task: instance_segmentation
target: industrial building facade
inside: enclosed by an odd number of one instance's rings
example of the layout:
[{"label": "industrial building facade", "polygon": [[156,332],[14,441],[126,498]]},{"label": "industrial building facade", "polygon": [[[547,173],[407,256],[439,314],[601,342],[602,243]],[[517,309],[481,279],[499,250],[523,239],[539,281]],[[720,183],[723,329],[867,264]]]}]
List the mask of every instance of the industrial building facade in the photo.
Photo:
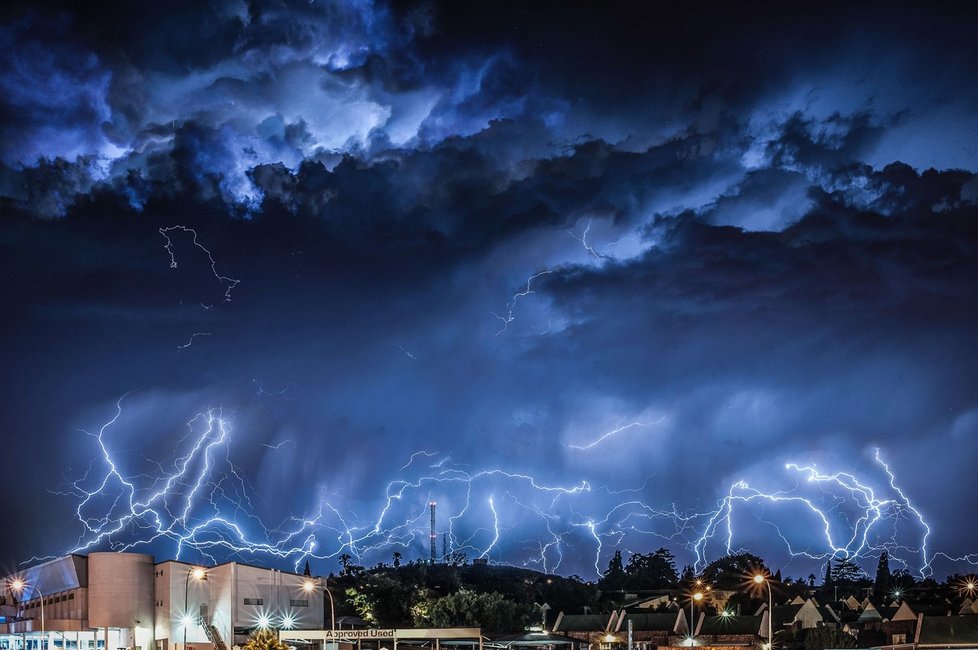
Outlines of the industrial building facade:
[{"label": "industrial building facade", "polygon": [[[92,553],[88,556],[72,555],[40,564],[3,580],[0,595],[0,650],[189,650],[209,648],[224,650],[243,643],[252,630],[267,627],[279,629],[322,629],[324,620],[323,591],[311,578],[292,573],[233,562],[205,568],[177,561],[154,562],[152,555],[129,553]],[[26,585],[18,592],[12,587],[18,580]]]}]

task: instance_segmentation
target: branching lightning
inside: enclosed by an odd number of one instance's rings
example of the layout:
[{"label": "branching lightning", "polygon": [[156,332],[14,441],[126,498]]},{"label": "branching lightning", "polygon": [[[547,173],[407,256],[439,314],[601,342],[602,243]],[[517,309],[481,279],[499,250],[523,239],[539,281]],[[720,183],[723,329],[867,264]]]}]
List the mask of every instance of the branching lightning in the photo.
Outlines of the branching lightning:
[{"label": "branching lightning", "polygon": [[[701,567],[708,561],[705,554],[707,546],[720,533],[726,553],[734,552],[735,526],[734,516],[736,506],[757,503],[790,505],[817,523],[819,545],[816,550],[795,550],[784,533],[775,524],[768,522],[785,543],[791,555],[816,560],[843,558],[854,560],[875,556],[885,548],[898,563],[913,567],[923,577],[931,575],[933,558],[926,545],[932,530],[922,514],[897,485],[895,476],[876,449],[873,457],[885,474],[888,491],[885,495],[848,472],[821,473],[816,467],[791,463],[785,464],[785,469],[796,473],[805,479],[805,483],[818,489],[817,495],[808,496],[792,491],[763,492],[752,487],[745,481],[735,481],[714,512],[708,514],[702,533],[693,546],[696,556],[696,568]],[[909,518],[915,520],[917,529],[909,534],[911,542],[902,541],[893,530],[887,538],[881,527],[884,523],[897,524]]]},{"label": "branching lightning", "polygon": [[[849,472],[824,472],[811,465],[789,463],[784,467],[796,480],[785,489],[765,493],[742,480],[732,484],[713,509],[687,513],[674,506],[656,507],[641,498],[656,489],[613,490],[582,479],[567,485],[553,484],[529,473],[499,468],[468,470],[433,451],[416,451],[396,471],[413,475],[388,481],[375,515],[362,517],[324,499],[310,505],[311,515],[286,517],[278,527],[266,526],[253,511],[253,490],[232,459],[230,419],[219,409],[209,409],[190,418],[172,460],[155,462],[156,473],[126,468],[110,443],[123,413],[123,396],[110,419],[91,435],[100,453],[91,469],[61,492],[78,500],[75,512],[83,532],[71,552],[105,548],[118,551],[170,543],[176,556],[191,554],[213,561],[235,555],[299,564],[307,558],[334,558],[344,553],[365,562],[384,558],[392,549],[417,550],[423,558],[428,541],[428,504],[436,498],[450,551],[553,572],[568,564],[568,557],[590,558],[598,576],[611,549],[666,545],[692,554],[699,569],[715,555],[737,551],[737,536],[750,529],[773,527],[789,555],[816,562],[841,557],[859,561],[888,549],[892,560],[929,576],[935,557],[974,564],[978,557],[955,558],[930,550],[931,529],[922,512],[913,505],[878,450],[874,457],[882,475],[879,479],[859,478]],[[757,507],[767,508],[763,517],[756,514]],[[279,449],[288,441],[264,447]]]},{"label": "branching lightning", "polygon": [[533,281],[539,277],[553,273],[553,268],[538,272],[527,279],[525,289],[514,294],[511,300],[507,303],[505,317],[494,312],[490,312],[492,316],[500,320],[503,324],[501,329],[495,333],[495,337],[507,331],[509,324],[515,320],[515,314],[514,312],[518,299],[534,293],[531,286]]},{"label": "branching lightning", "polygon": [[583,234],[579,237],[572,229],[567,232],[575,239],[580,242],[586,251],[595,258],[602,258],[603,256],[594,250],[594,249],[587,241],[587,236],[592,225],[590,219],[584,230]]}]

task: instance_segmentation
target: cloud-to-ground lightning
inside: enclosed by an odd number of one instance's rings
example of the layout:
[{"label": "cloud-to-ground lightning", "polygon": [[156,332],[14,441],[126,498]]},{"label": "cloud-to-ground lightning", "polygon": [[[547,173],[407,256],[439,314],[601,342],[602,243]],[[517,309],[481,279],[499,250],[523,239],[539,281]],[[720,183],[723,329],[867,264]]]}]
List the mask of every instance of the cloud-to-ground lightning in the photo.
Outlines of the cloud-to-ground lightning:
[{"label": "cloud-to-ground lightning", "polygon": [[225,302],[231,302],[231,292],[241,281],[218,273],[217,264],[211,252],[198,241],[198,235],[195,229],[180,225],[176,225],[159,229],[160,234],[162,235],[165,241],[164,248],[170,256],[170,269],[176,269],[178,265],[169,233],[175,230],[178,230],[192,235],[192,243],[205,253],[210,263],[211,270],[214,275],[222,285],[227,287],[224,294],[224,298]]},{"label": "cloud-to-ground lightning", "polygon": [[[308,558],[334,558],[345,552],[358,559],[376,559],[395,549],[417,549],[422,557],[428,542],[427,519],[429,502],[438,500],[441,526],[452,552],[551,571],[564,565],[570,548],[580,557],[591,556],[597,575],[610,548],[666,544],[691,553],[700,569],[714,555],[736,551],[737,530],[782,523],[808,521],[805,548],[794,548],[790,533],[778,531],[788,553],[816,561],[844,557],[858,561],[888,549],[892,560],[928,576],[936,554],[927,546],[932,530],[920,510],[913,505],[879,452],[874,456],[884,476],[876,480],[844,472],[824,472],[810,465],[789,463],[784,468],[799,480],[782,490],[767,493],[737,480],[711,510],[684,512],[673,505],[659,507],[640,498],[645,491],[596,488],[583,477],[564,485],[551,483],[524,472],[496,467],[468,471],[444,458],[435,464],[415,462],[440,456],[436,452],[416,451],[397,471],[411,474],[388,482],[376,513],[361,516],[325,499],[308,504],[309,515],[282,514],[280,526],[266,526],[252,510],[252,488],[232,459],[230,418],[214,408],[191,417],[173,459],[157,462],[158,474],[126,469],[112,450],[110,435],[123,413],[123,398],[118,402],[114,415],[93,434],[100,453],[91,469],[61,492],[79,499],[75,511],[83,531],[72,552],[104,548],[123,550],[165,541],[173,544],[175,556],[192,552],[206,559],[242,555],[298,564]],[[752,514],[748,504],[767,504],[775,508],[762,519]],[[882,531],[883,522],[915,525],[901,534]],[[957,558],[974,563],[977,557]]]},{"label": "cloud-to-ground lightning", "polygon": [[[791,555],[820,560],[843,558],[855,560],[874,556],[886,549],[897,563],[913,568],[924,578],[932,573],[932,560],[927,544],[932,529],[897,484],[895,477],[877,449],[873,457],[886,475],[886,484],[875,488],[848,472],[821,472],[813,465],[786,463],[785,469],[796,473],[805,479],[805,483],[819,489],[816,494],[805,496],[800,490],[763,492],[742,481],[735,482],[714,512],[710,513],[700,536],[693,545],[698,568],[707,562],[705,551],[711,540],[722,530],[723,547],[727,553],[733,552],[735,535],[735,507],[741,504],[768,503],[797,508],[819,523],[811,538],[818,542],[817,550],[794,550],[786,536],[771,522]],[[887,538],[881,528],[884,522],[903,522],[909,512],[919,529],[908,533],[909,543],[898,538],[894,531]]]}]

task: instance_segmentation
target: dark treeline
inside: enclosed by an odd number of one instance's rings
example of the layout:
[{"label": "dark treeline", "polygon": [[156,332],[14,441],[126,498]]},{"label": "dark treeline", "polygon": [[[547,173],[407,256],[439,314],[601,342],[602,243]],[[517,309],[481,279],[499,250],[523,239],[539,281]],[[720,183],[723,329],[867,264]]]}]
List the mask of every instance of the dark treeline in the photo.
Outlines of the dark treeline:
[{"label": "dark treeline", "polygon": [[733,614],[753,614],[767,599],[766,591],[752,580],[758,573],[769,579],[777,604],[794,598],[815,596],[822,603],[835,602],[853,596],[860,600],[869,597],[890,601],[905,598],[924,603],[948,602],[964,597],[967,585],[976,583],[976,576],[950,575],[943,583],[931,578],[920,579],[904,569],[890,571],[887,552],[881,554],[875,575],[869,574],[852,561],[842,558],[826,563],[825,574],[790,577],[770,569],[762,558],[747,552],[720,557],[698,572],[688,565],[678,570],[673,554],[665,547],[649,553],[632,553],[626,561],[619,550],[614,553],[600,579],[590,582],[576,575],[565,577],[523,568],[470,563],[464,554],[454,553],[435,565],[425,561],[402,562],[402,554],[394,552],[391,563],[381,563],[369,569],[355,564],[349,555],[341,556],[339,572],[330,573],[328,584],[335,599],[337,616],[358,616],[375,627],[442,627],[478,625],[488,633],[520,631],[530,626],[552,621],[559,611],[569,614],[609,614],[639,597],[669,595],[659,608],[663,610],[689,606],[691,593],[719,590],[727,591],[726,610]]}]

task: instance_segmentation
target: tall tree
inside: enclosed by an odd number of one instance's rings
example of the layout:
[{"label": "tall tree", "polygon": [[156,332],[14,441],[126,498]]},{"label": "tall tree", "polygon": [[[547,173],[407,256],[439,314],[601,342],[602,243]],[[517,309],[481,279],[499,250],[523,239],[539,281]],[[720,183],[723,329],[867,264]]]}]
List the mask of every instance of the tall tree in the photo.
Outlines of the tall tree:
[{"label": "tall tree", "polygon": [[832,578],[835,585],[842,586],[851,587],[856,585],[866,578],[866,574],[861,568],[848,558],[839,558],[832,570]]},{"label": "tall tree", "polygon": [[613,556],[609,561],[608,567],[601,578],[598,583],[599,588],[604,591],[610,591],[623,589],[627,576],[624,569],[624,566],[620,550],[616,550]]},{"label": "tall tree", "polygon": [[884,598],[890,594],[892,583],[892,577],[889,569],[888,558],[888,552],[884,549],[880,556],[874,583],[873,593],[878,598]]},{"label": "tall tree", "polygon": [[627,565],[624,570],[626,575],[625,585],[630,588],[641,589],[659,589],[672,587],[676,585],[678,581],[673,554],[667,549],[663,547],[652,553],[646,554],[636,553],[632,554]]},{"label": "tall tree", "polygon": [[745,580],[749,580],[752,575],[759,573],[766,575],[771,573],[765,565],[763,559],[755,555],[746,552],[722,557],[709,564],[702,572],[702,577],[705,583],[712,585],[716,588],[736,590],[742,586]]}]

